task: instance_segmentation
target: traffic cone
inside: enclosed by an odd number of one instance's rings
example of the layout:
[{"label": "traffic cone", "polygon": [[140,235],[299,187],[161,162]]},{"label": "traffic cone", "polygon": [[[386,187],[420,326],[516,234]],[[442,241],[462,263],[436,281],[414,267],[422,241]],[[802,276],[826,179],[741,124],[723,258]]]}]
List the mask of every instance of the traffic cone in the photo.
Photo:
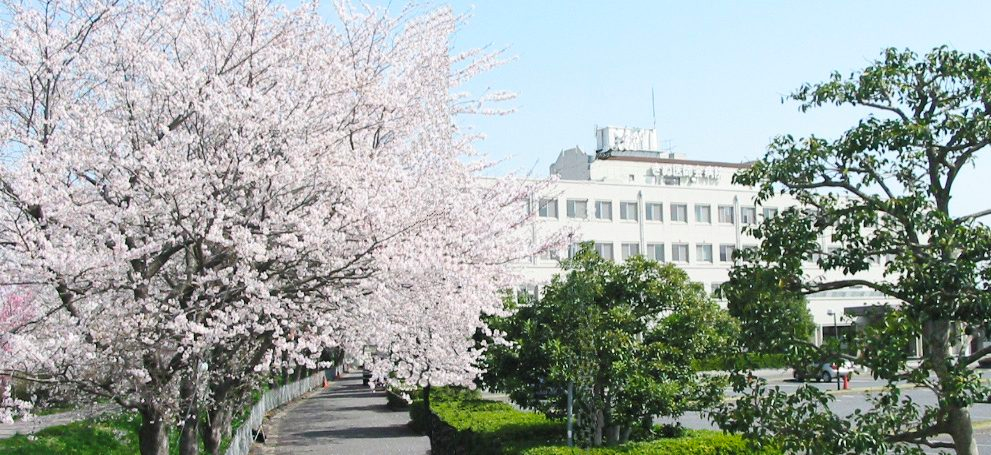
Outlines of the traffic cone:
[{"label": "traffic cone", "polygon": [[848,390],[849,388],[849,380],[850,376],[848,375],[844,376],[843,377],[843,388],[844,390]]}]

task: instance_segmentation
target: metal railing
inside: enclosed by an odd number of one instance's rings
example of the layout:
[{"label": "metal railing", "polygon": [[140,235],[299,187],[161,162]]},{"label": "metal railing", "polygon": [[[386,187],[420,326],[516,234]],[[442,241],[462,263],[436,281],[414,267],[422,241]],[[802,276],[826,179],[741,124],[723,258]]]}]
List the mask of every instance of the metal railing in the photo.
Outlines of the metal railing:
[{"label": "metal railing", "polygon": [[254,434],[261,426],[266,415],[269,411],[293,400],[313,389],[322,385],[326,374],[325,370],[300,380],[265,392],[259,401],[253,405],[249,416],[233,434],[230,445],[224,455],[247,455],[254,442]]}]

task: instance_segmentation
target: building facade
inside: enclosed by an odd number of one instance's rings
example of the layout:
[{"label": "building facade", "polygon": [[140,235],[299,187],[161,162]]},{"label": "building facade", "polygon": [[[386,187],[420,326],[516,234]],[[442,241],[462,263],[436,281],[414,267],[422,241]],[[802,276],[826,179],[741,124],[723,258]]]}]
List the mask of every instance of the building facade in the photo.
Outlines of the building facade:
[{"label": "building facade", "polygon": [[[681,155],[658,150],[656,131],[649,129],[605,127],[596,130],[597,150],[588,155],[577,147],[562,151],[550,170],[559,179],[531,202],[530,209],[536,211],[539,220],[533,228],[535,241],[541,234],[567,229],[575,231],[569,248],[528,259],[520,265],[529,285],[539,286],[559,272],[558,259],[569,255],[581,241],[593,241],[597,250],[604,258],[621,261],[635,254],[663,262],[676,264],[712,292],[727,279],[732,262],[733,251],[758,245],[758,240],[745,233],[745,229],[797,203],[786,196],[775,197],[761,206],[754,205],[755,189],[731,183],[733,174],[750,164],[690,160]],[[817,325],[815,343],[848,329],[865,308],[897,302],[868,288],[854,288],[809,296],[809,308]],[[822,272],[809,262],[805,271],[810,277],[821,276]],[[877,265],[862,275],[880,275],[883,258],[878,258]],[[822,251],[827,252],[832,248],[828,238],[821,238]]]}]

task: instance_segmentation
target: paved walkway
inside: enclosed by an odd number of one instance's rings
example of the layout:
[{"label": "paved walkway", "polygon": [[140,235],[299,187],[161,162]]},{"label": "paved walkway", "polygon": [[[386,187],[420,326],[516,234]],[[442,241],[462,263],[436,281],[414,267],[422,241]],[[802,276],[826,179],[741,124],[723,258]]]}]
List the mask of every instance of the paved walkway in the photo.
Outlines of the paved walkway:
[{"label": "paved walkway", "polygon": [[320,389],[276,412],[265,426],[266,440],[264,444],[256,443],[251,453],[257,455],[350,454],[362,455],[415,454],[420,455],[429,453],[429,439],[415,434],[406,426],[409,420],[407,411],[396,412],[387,409],[385,392],[374,392],[361,384],[361,372],[346,375],[327,389]]}]

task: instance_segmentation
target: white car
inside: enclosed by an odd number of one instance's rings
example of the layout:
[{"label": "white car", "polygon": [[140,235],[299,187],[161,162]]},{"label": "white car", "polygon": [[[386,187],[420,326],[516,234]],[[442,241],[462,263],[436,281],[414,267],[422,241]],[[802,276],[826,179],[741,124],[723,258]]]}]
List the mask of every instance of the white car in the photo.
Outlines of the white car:
[{"label": "white car", "polygon": [[803,368],[793,368],[793,374],[794,378],[801,381],[812,379],[819,381],[830,382],[836,380],[837,376],[851,378],[856,369],[853,363],[848,360],[845,360],[840,364],[838,369],[834,362],[822,362]]}]

